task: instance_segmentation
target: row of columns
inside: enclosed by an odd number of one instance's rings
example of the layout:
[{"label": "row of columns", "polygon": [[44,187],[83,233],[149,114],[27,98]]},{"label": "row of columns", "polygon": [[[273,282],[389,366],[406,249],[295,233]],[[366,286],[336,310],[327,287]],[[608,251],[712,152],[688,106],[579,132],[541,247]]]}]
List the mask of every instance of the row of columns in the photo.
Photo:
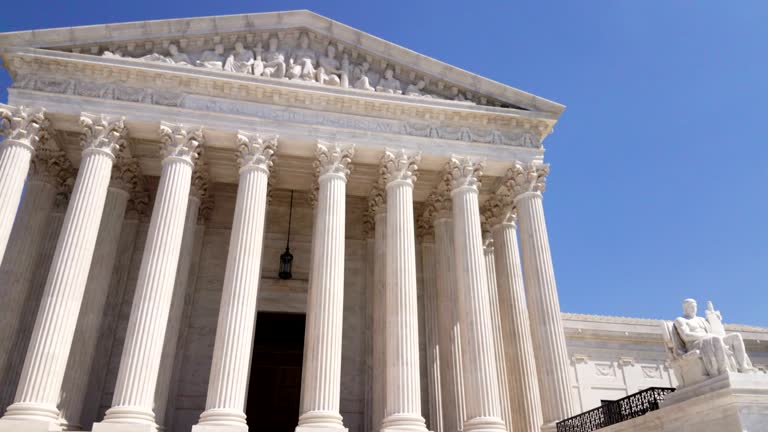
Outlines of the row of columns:
[{"label": "row of columns", "polygon": [[[535,429],[571,414],[565,347],[540,197],[547,167],[514,165],[506,179],[511,206],[519,212],[525,291],[519,281],[519,271],[514,262],[517,245],[505,233],[502,221],[491,228],[499,250],[489,262],[483,248],[478,191],[483,164],[456,156],[446,166],[447,181],[433,200],[435,241],[435,288],[426,294],[439,306],[428,310],[432,324],[430,356],[431,394],[442,394],[443,400],[430,411],[431,423],[447,430],[508,430],[521,418]],[[46,429],[60,423],[58,404],[81,309],[86,308],[94,321],[102,315],[104,296],[82,300],[90,279],[103,286],[108,273],[90,272],[98,237],[114,240],[116,227],[103,222],[105,210],[111,221],[124,215],[128,193],[111,186],[117,160],[125,157],[127,130],[122,119],[82,114],[82,158],[56,248],[13,405],[0,420],[0,431],[14,429],[22,422]],[[164,348],[167,331],[178,334],[172,309],[175,285],[179,285],[180,252],[189,220],[199,201],[189,200],[193,175],[204,141],[201,127],[161,123],[162,169],[136,288],[112,404],[103,421],[94,425],[95,432],[156,430],[154,406],[158,385],[167,386],[169,348]],[[376,257],[374,302],[385,306],[374,310],[373,341],[381,355],[374,356],[373,403],[374,430],[427,430],[421,410],[413,189],[421,154],[402,150],[385,152],[381,162],[381,180],[373,201]],[[269,174],[278,139],[240,131],[237,136],[240,177],[205,411],[195,431],[247,430],[244,410],[255,316]],[[309,290],[301,413],[297,429],[345,429],[339,412],[345,228],[345,188],[355,148],[334,143],[319,143],[316,152],[318,189]],[[0,148],[0,193],[7,194],[0,207],[0,254],[4,251],[33,152],[47,126],[43,110],[5,109],[0,110],[7,135]],[[99,251],[100,264],[111,269],[115,251]],[[529,400],[513,411],[506,394]],[[497,308],[499,317],[512,316],[495,329],[492,318]],[[533,390],[540,386],[542,402],[540,419]],[[80,409],[76,403],[63,409],[74,412]],[[540,371],[540,384],[536,384],[534,366]],[[526,326],[525,311],[531,315],[531,326]]]},{"label": "row of columns", "polygon": [[[465,157],[453,157],[446,166],[444,179],[430,196],[420,220],[426,324],[430,427],[439,432],[493,430],[536,431],[554,429],[556,421],[572,415],[572,410],[566,351],[541,199],[548,167],[542,164],[515,164],[507,172],[502,188],[480,208],[478,197],[483,164]],[[401,382],[383,389],[373,375],[373,430],[387,429],[388,424],[377,415],[381,406],[392,407],[391,392],[406,391],[415,402],[419,392]],[[386,340],[386,382],[391,383],[403,364],[411,364],[400,351],[406,344],[395,338]],[[382,202],[377,185],[371,193],[370,218],[375,220],[375,243],[392,236],[388,220],[384,236],[379,231]],[[381,355],[376,348],[381,325],[373,311],[374,369]],[[403,325],[387,304],[387,333]],[[375,251],[388,250],[391,240],[384,245],[375,245]],[[386,207],[398,208],[398,203],[391,203],[387,194]],[[375,277],[374,299],[380,279]],[[386,400],[377,400],[377,394],[386,394]],[[394,274],[387,267],[386,278]],[[518,245],[518,229],[523,240]],[[408,428],[421,428],[415,423]],[[410,352],[411,359],[418,355]]]}]

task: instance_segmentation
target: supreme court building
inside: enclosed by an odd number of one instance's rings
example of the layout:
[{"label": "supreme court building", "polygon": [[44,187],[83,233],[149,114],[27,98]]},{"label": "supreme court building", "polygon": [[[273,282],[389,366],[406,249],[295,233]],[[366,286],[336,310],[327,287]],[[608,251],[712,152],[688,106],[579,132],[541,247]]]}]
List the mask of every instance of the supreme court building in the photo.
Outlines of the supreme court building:
[{"label": "supreme court building", "polygon": [[[651,385],[673,385],[656,321],[561,314],[547,235],[543,201],[547,174],[543,144],[565,106],[440,62],[307,11],[284,12],[101,25],[0,34],[0,55],[13,80],[7,105],[0,106],[0,387],[0,431],[94,430],[99,432],[318,431],[540,431],[609,397],[618,397]],[[740,327],[757,366],[768,364],[768,330]]]}]

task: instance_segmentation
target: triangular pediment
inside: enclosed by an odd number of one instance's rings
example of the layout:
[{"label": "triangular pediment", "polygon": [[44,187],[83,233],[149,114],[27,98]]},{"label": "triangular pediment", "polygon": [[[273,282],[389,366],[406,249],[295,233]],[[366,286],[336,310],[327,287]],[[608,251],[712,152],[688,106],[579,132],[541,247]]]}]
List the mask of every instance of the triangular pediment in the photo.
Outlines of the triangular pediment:
[{"label": "triangular pediment", "polygon": [[[308,11],[266,13],[137,22],[18,32],[0,34],[0,46],[5,54],[11,50],[29,48],[100,57],[109,62],[122,65],[138,62],[147,67],[176,66],[184,74],[214,70],[251,76],[257,79],[299,81],[330,87],[395,95],[415,99],[462,102],[468,106],[482,106],[529,111],[557,119],[564,106],[438,61]],[[236,45],[242,45],[242,50],[236,52]]]}]

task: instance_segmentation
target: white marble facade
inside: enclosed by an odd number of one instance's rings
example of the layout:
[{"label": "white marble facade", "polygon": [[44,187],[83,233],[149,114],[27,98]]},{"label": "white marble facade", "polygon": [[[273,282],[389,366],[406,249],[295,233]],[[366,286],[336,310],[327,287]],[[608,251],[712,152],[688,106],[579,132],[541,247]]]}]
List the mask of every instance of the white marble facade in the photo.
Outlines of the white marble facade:
[{"label": "white marble facade", "polygon": [[[4,300],[0,305],[0,430],[189,431],[275,430],[268,417],[245,417],[251,401],[266,390],[249,378],[259,361],[252,352],[258,312],[306,314],[298,403],[291,429],[370,431],[550,430],[555,421],[651,385],[675,385],[666,363],[660,326],[654,321],[560,314],[544,215],[543,196],[549,168],[543,159],[543,144],[564,106],[460,70],[306,11],[106,25],[0,34],[2,61],[13,77],[8,104],[0,106],[0,286]],[[768,330],[740,328],[756,367],[766,369]],[[290,244],[294,259],[292,280],[278,279],[278,263],[287,238],[290,191],[294,191]]]}]

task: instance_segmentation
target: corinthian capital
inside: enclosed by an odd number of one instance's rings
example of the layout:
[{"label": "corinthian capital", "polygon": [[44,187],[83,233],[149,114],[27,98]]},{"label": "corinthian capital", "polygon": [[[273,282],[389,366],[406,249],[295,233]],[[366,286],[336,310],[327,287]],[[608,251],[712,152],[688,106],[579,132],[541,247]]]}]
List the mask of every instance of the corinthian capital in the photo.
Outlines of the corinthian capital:
[{"label": "corinthian capital", "polygon": [[0,104],[0,135],[4,140],[0,146],[11,145],[20,145],[32,152],[36,148],[41,137],[44,135],[49,123],[45,116],[45,108],[40,108],[16,107],[8,105]]},{"label": "corinthian capital", "polygon": [[161,138],[161,154],[164,160],[168,160],[173,159],[182,160],[193,165],[198,157],[204,142],[203,128],[199,126],[193,126],[173,123],[161,122],[159,133]]},{"label": "corinthian capital", "polygon": [[478,190],[481,183],[480,179],[486,162],[474,160],[468,157],[453,155],[447,163],[445,169],[446,175],[446,179],[450,184],[453,191],[463,187],[470,187]]},{"label": "corinthian capital", "polygon": [[199,199],[201,203],[208,198],[210,179],[210,175],[208,165],[204,158],[199,158],[193,169],[191,180],[190,195],[191,195]]},{"label": "corinthian capital", "polygon": [[489,198],[484,204],[481,210],[482,212],[482,216],[489,229],[492,229],[501,224],[516,224],[517,218],[517,212],[512,203],[511,197],[508,195],[502,195],[498,194]]},{"label": "corinthian capital", "polygon": [[123,155],[121,154],[113,165],[112,168],[110,187],[121,189],[132,194],[142,189],[143,184],[141,170],[137,159],[127,154]]},{"label": "corinthian capital", "polygon": [[354,153],[354,145],[348,144],[329,143],[321,141],[318,141],[315,152],[316,158],[314,165],[318,178],[328,174],[338,174],[348,178],[352,167],[351,162]]},{"label": "corinthian capital", "polygon": [[262,137],[259,133],[251,133],[242,131],[238,131],[236,140],[238,147],[237,161],[240,167],[240,171],[257,168],[265,170],[269,172],[273,165],[278,144],[278,135]]},{"label": "corinthian capital", "polygon": [[125,147],[127,136],[127,129],[124,123],[124,117],[116,117],[104,115],[97,115],[86,113],[81,113],[79,124],[83,131],[81,140],[81,144],[84,154],[92,152],[101,152],[108,155],[112,158],[116,158],[120,149]]},{"label": "corinthian capital", "polygon": [[396,181],[404,181],[408,182],[412,185],[416,180],[418,173],[418,165],[421,160],[421,152],[411,151],[407,151],[403,149],[395,151],[386,150],[382,158],[380,165],[380,174],[385,184],[389,184]]},{"label": "corinthian capital", "polygon": [[549,173],[549,164],[533,163],[525,164],[517,163],[508,170],[505,179],[505,186],[514,200],[526,193],[540,193],[544,192],[546,185],[546,177]]}]

